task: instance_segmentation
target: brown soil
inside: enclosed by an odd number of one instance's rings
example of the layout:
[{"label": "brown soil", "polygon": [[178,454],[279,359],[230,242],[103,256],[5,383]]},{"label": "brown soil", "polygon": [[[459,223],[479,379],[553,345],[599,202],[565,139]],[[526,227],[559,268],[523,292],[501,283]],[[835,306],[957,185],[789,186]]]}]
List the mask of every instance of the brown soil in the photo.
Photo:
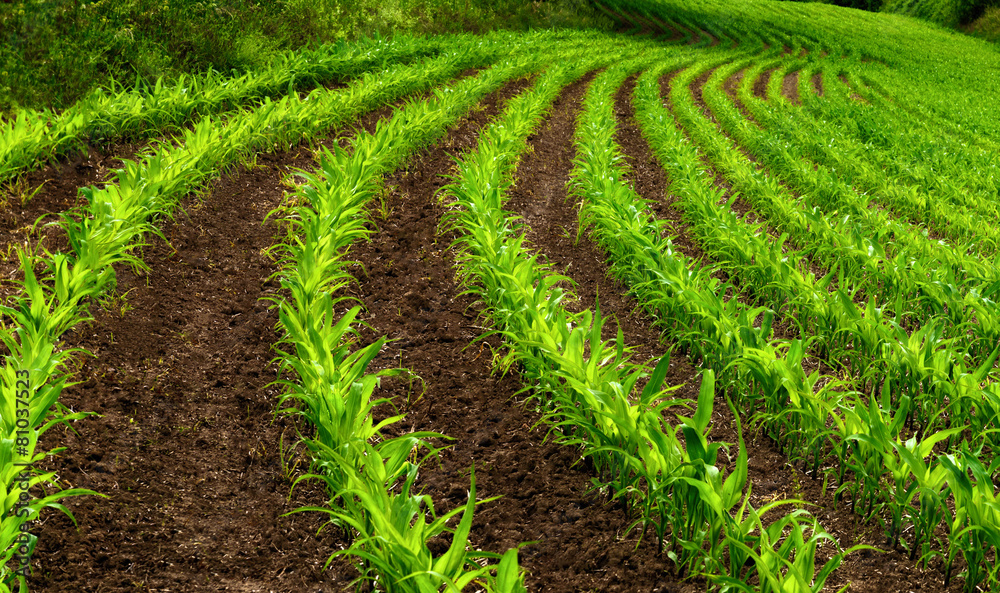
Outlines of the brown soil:
[{"label": "brown soil", "polygon": [[762,73],[754,83],[753,88],[753,94],[758,98],[766,100],[767,98],[767,90],[770,79],[776,68],[773,68]]},{"label": "brown soil", "polygon": [[811,81],[814,88],[817,96],[822,97],[824,96],[824,91],[822,75],[821,73],[817,72],[812,77]]},{"label": "brown soil", "polygon": [[[639,347],[640,361],[649,352],[659,353],[665,351],[648,318],[636,313],[638,305],[629,298],[622,298],[626,291],[609,280],[602,254],[590,244],[575,244],[563,235],[562,229],[572,227],[576,219],[575,208],[566,200],[563,188],[573,154],[570,131],[559,131],[570,118],[562,118],[558,108],[534,143],[534,154],[520,166],[517,177],[519,186],[529,179],[531,191],[515,192],[508,206],[524,218],[529,227],[528,237],[557,269],[573,277],[583,306],[591,306],[599,290],[602,312],[621,321],[626,344]],[[862,543],[884,547],[881,535],[871,525],[861,525],[845,504],[835,509],[830,491],[824,491],[822,480],[813,480],[792,467],[770,439],[764,436],[749,436],[747,446],[750,459],[750,480],[753,485],[752,504],[758,507],[778,497],[798,497],[815,506],[810,508],[826,528],[846,546]],[[852,581],[851,591],[873,592],[888,591],[876,575],[886,575],[901,590],[942,590],[943,575],[936,571],[918,571],[902,552],[879,554],[869,552],[849,556],[830,580],[831,585],[842,586]],[[677,394],[682,397],[694,397],[698,388],[697,369],[683,355],[674,355],[668,385],[685,385]],[[735,420],[721,396],[716,401],[713,417],[712,440],[736,442]],[[624,105],[616,101],[627,113],[625,121],[632,118],[628,92],[620,95],[626,99]],[[633,161],[641,160],[642,149],[630,150]],[[643,140],[633,137],[628,144],[636,148]],[[638,187],[655,189],[658,184],[644,182]],[[618,137],[633,135],[624,126]],[[549,145],[548,136],[560,140],[558,145]],[[643,591],[648,589],[637,584],[632,590]],[[648,199],[655,199],[655,195],[642,194]],[[949,591],[959,590],[954,582]]]},{"label": "brown soil", "polygon": [[9,282],[22,279],[14,247],[33,246],[40,241],[48,248],[55,248],[62,229],[45,225],[59,221],[58,214],[74,207],[85,205],[87,201],[77,192],[79,188],[98,184],[107,179],[114,169],[121,167],[124,159],[134,159],[136,153],[147,145],[143,144],[120,144],[104,148],[90,147],[83,151],[71,154],[41,168],[23,174],[6,186],[0,186],[0,197],[5,205],[0,208],[0,247],[5,255],[0,265],[0,296],[13,293],[17,288]]},{"label": "brown soil", "polygon": [[801,104],[799,93],[799,82],[800,72],[796,71],[786,75],[783,79],[782,86],[782,94],[792,103],[796,105]]},{"label": "brown soil", "polygon": [[[290,482],[283,474],[279,443],[295,444],[297,426],[288,416],[272,421],[279,389],[268,385],[277,378],[272,364],[276,314],[260,299],[279,290],[276,281],[268,279],[276,267],[261,251],[274,243],[279,228],[261,223],[268,212],[283,201],[282,179],[292,167],[308,167],[311,155],[304,150],[279,156],[261,155],[255,168],[222,177],[202,203],[188,202],[188,213],[163,228],[172,245],[159,242],[146,249],[145,260],[153,268],[149,276],[137,276],[127,269],[118,270],[120,298],[106,310],[95,311],[96,322],[66,336],[66,345],[86,348],[97,356],[81,360],[80,384],[66,389],[60,401],[71,408],[101,414],[76,423],[76,433],[60,429],[46,434],[43,447],[67,446],[68,450],[51,464],[66,486],[91,488],[109,497],[76,497],[66,501],[79,523],[78,530],[63,516],[51,512],[34,531],[39,537],[32,588],[37,591],[120,591],[136,589],[201,591],[338,590],[352,579],[352,569],[339,562],[333,570],[322,571],[324,560],[346,542],[331,529],[316,537],[323,520],[316,513],[281,517],[299,506],[321,504],[325,495],[316,485],[301,486],[288,501]],[[297,464],[300,456],[285,451],[285,456]]]},{"label": "brown soil", "polygon": [[[327,495],[315,484],[300,485],[288,500],[291,481],[305,469],[301,450],[283,452],[294,468],[285,473],[278,443],[293,444],[299,427],[291,417],[272,418],[279,391],[272,359],[276,316],[261,299],[278,291],[274,262],[262,254],[281,231],[263,217],[285,199],[283,180],[292,168],[313,166],[310,153],[303,150],[258,158],[256,167],[226,175],[164,230],[172,245],[156,242],[143,253],[152,270],[148,276],[118,269],[120,297],[66,339],[67,345],[89,348],[97,357],[80,360],[79,384],[66,389],[60,401],[71,408],[101,414],[46,434],[42,447],[68,446],[66,453],[46,463],[66,486],[94,488],[110,498],[78,497],[66,501],[80,525],[51,512],[32,529],[39,537],[31,583],[34,591],[344,591],[357,573],[344,560],[323,571],[325,558],[349,542],[332,528],[315,535],[324,519],[315,513],[280,516],[300,506],[321,504]],[[530,540],[520,555],[532,591],[647,591],[692,593],[706,589],[703,581],[677,582],[670,562],[624,531],[630,520],[620,508],[589,492],[591,474],[576,450],[547,443],[536,413],[518,404],[519,376],[492,373],[493,350],[503,350],[496,335],[468,345],[485,332],[474,299],[456,286],[449,236],[436,233],[445,208],[435,197],[452,165],[450,156],[473,147],[479,130],[527,82],[521,80],[494,93],[436,147],[424,152],[387,180],[386,217],[375,219],[380,231],[351,254],[362,264],[352,291],[367,307],[365,341],[384,334],[393,340],[374,362],[374,368],[407,366],[423,379],[414,389],[425,394],[406,408],[409,415],[392,430],[435,430],[455,438],[438,465],[430,462],[421,472],[420,484],[442,512],[465,502],[469,467],[475,465],[479,497],[504,496],[477,509],[472,545],[497,552]],[[590,241],[574,242],[578,220],[564,189],[573,159],[574,120],[589,78],[567,87],[531,141],[532,152],[519,165],[509,207],[524,217],[530,239],[556,268],[577,281],[578,307],[591,307],[600,293],[603,314],[619,322],[639,361],[657,357],[666,350],[623,286],[609,279],[603,255]],[[829,489],[793,468],[767,437],[747,436],[755,506],[778,497],[800,497],[844,547],[860,541],[885,548],[877,528],[860,524],[844,504],[834,510]],[[698,246],[689,240],[663,177],[632,119],[631,78],[616,95],[617,135],[631,169],[629,179],[659,215],[672,221],[685,252],[698,258]],[[941,570],[919,571],[901,552],[852,554],[828,584],[835,588],[852,581],[853,592],[944,590]],[[48,212],[71,205],[77,188],[104,174],[73,164],[65,183],[52,184]],[[668,385],[684,385],[677,396],[695,397],[698,371],[684,356],[673,356]],[[716,404],[712,439],[735,442],[734,418],[721,399]],[[386,380],[383,393],[402,404],[412,392],[407,383]],[[363,118],[357,127],[370,130],[389,107]],[[9,234],[31,222],[30,212],[11,219]],[[89,167],[109,166],[110,157],[99,155]],[[947,591],[961,589],[958,578]]]},{"label": "brown soil", "polygon": [[[368,308],[366,320],[374,330],[364,338],[385,335],[394,340],[372,364],[377,368],[401,365],[420,375],[425,394],[408,408],[408,418],[394,427],[394,432],[431,429],[453,437],[452,447],[441,455],[441,467],[430,464],[422,470],[419,484],[444,511],[465,502],[471,466],[475,465],[478,497],[503,496],[477,509],[472,536],[473,546],[499,553],[524,541],[537,541],[521,551],[521,564],[529,571],[528,586],[531,591],[697,591],[699,586],[679,584],[671,575],[671,566],[645,543],[636,551],[636,534],[623,534],[629,521],[621,509],[590,493],[590,473],[576,451],[545,441],[546,428],[533,428],[540,418],[513,399],[522,386],[515,372],[500,377],[492,370],[493,351],[504,348],[495,336],[469,346],[483,331],[474,299],[456,286],[453,253],[448,247],[454,236],[436,234],[445,208],[435,196],[453,165],[450,156],[474,148],[478,131],[498,112],[504,101],[525,86],[518,83],[486,99],[484,107],[450,131],[446,139],[387,180],[386,217],[374,213],[379,230],[370,244],[359,246],[351,255],[360,262],[357,289],[353,292]],[[541,191],[542,185],[525,185],[523,167],[557,167],[545,161],[558,148],[546,127],[532,141],[534,153],[521,165],[518,187]],[[556,102],[557,132],[571,139],[573,129],[570,117],[586,84],[581,82],[568,88]],[[388,387],[402,402],[407,396],[407,384]]]},{"label": "brown soil", "polygon": [[[882,536],[874,526],[861,524],[843,502],[839,509],[834,508],[831,491],[824,491],[821,481],[811,479],[792,467],[768,437],[748,437],[747,444],[751,461],[749,477],[755,488],[750,501],[758,507],[778,497],[798,497],[815,506],[809,508],[845,547],[861,542],[885,549]],[[608,282],[606,269],[590,263],[601,256],[587,246],[571,246],[558,231],[570,224],[575,216],[572,207],[556,195],[542,196],[533,191],[531,197],[520,204],[513,200],[510,205],[532,225],[529,236],[558,268],[571,275],[578,284],[577,290],[584,304],[597,295],[589,287]],[[840,586],[853,581],[852,591],[887,591],[885,581],[878,580],[876,575],[889,575],[890,580],[907,590],[927,589],[942,590],[943,575],[938,571],[920,571],[900,552],[880,554],[862,552],[849,557],[831,579],[830,584]],[[601,311],[629,321],[623,325],[626,344],[641,345],[645,352],[654,339],[643,323],[632,323],[636,306],[627,299],[622,299],[602,287]],[[729,442],[736,441],[735,420],[721,399],[716,404],[713,439]],[[630,92],[618,93],[616,108],[622,128],[616,139],[632,137],[628,123],[631,118]],[[562,168],[549,163],[561,163],[558,154],[548,153],[538,166],[539,173],[558,180]],[[622,144],[630,164],[643,161],[642,139],[633,137]],[[642,192],[657,191],[658,182],[645,179],[637,183]],[[675,356],[672,361],[679,367],[693,373],[695,369],[683,356]],[[644,168],[633,166],[635,179],[645,177]],[[684,377],[672,369],[674,375],[668,382]],[[681,394],[691,394],[695,388],[689,385]],[[536,175],[532,179],[534,188],[541,178]],[[551,181],[539,186],[559,187]],[[655,199],[656,195],[642,193],[648,199]],[[567,144],[565,150],[571,154],[572,146]],[[954,582],[950,590],[959,589]]]},{"label": "brown soil", "polygon": [[744,118],[761,128],[761,126],[756,120],[741,100],[739,95],[738,90],[744,79],[746,74],[746,69],[739,71],[724,82],[723,89],[733,102],[735,106]]},{"label": "brown soil", "polygon": [[704,116],[714,123],[717,123],[714,116],[708,106],[704,99],[704,87],[716,69],[712,68],[701,74],[692,81],[690,88],[695,105],[699,108]]},{"label": "brown soil", "polygon": [[[74,424],[75,432],[54,429],[43,438],[43,448],[68,447],[62,457],[48,462],[66,487],[85,487],[110,496],[66,499],[80,526],[77,531],[66,517],[50,511],[33,532],[39,536],[32,590],[114,591],[135,589],[202,591],[256,591],[345,590],[357,574],[346,560],[337,560],[326,572],[321,568],[330,555],[350,542],[329,527],[316,537],[325,520],[315,513],[280,516],[305,505],[318,506],[327,498],[321,487],[302,482],[288,499],[292,482],[307,469],[308,460],[295,449],[299,425],[290,417],[273,418],[280,389],[269,385],[277,378],[273,360],[277,314],[262,300],[278,291],[274,262],[261,253],[279,238],[280,228],[263,218],[283,201],[290,171],[315,167],[312,153],[303,147],[277,155],[259,155],[253,168],[242,168],[214,183],[203,203],[189,198],[176,221],[161,227],[171,245],[155,242],[142,257],[153,268],[149,276],[136,276],[128,268],[118,269],[118,291],[107,309],[95,312],[95,323],[65,335],[66,346],[86,348],[97,356],[82,360],[76,375],[81,384],[65,389],[59,401],[72,409],[101,414]],[[56,176],[60,183],[47,185],[46,203],[59,209],[90,177]],[[405,101],[428,96],[423,92],[364,115],[350,127],[368,131]],[[317,143],[328,147],[348,140],[333,134]],[[283,471],[281,443],[292,470]],[[459,78],[472,75],[478,70],[468,69]]]},{"label": "brown soil", "polygon": [[[812,506],[807,507],[844,548],[859,544],[866,544],[881,549],[882,553],[862,552],[848,556],[828,582],[828,586],[834,586],[833,590],[851,582],[850,591],[878,593],[921,590],[958,591],[961,587],[954,579],[948,589],[943,587],[944,575],[940,565],[926,571],[916,568],[903,551],[890,551],[884,537],[875,525],[861,523],[860,519],[850,512],[849,500],[835,506],[832,495],[835,486],[824,491],[822,480],[815,480],[791,465],[772,440],[764,435],[747,437],[748,454],[750,459],[749,479],[753,486],[751,503],[758,506],[779,498],[799,498]],[[713,439],[728,442],[736,442],[735,420],[722,399],[716,402],[713,429]],[[661,78],[661,95],[669,109],[672,73]],[[753,218],[750,206],[738,199],[733,209]],[[732,190],[713,169],[709,168],[719,184],[728,190]],[[775,333],[789,332],[790,328],[778,327]],[[830,369],[820,369],[828,373]]]},{"label": "brown soil", "polygon": [[667,234],[671,236],[674,248],[695,262],[707,263],[706,257],[699,244],[689,235],[687,223],[683,220],[683,213],[679,210],[676,197],[667,191],[668,183],[666,174],[643,137],[631,106],[631,101],[638,76],[636,75],[628,78],[616,93],[614,110],[618,123],[614,140],[622,149],[630,172],[624,177],[636,192],[650,200],[652,212],[657,219],[668,221]]}]

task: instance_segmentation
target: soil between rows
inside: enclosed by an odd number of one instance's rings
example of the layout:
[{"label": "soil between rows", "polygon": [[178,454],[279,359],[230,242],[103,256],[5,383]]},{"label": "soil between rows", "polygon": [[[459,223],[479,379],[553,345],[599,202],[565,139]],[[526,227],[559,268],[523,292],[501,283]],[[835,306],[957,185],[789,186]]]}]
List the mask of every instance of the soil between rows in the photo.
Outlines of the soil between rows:
[{"label": "soil between rows", "polygon": [[261,252],[275,242],[279,228],[261,221],[284,199],[282,179],[292,168],[310,165],[308,150],[280,155],[260,155],[257,168],[222,177],[202,204],[188,202],[187,213],[163,228],[172,245],[156,242],[143,255],[152,272],[146,277],[118,268],[118,296],[107,309],[95,311],[95,322],[66,336],[66,346],[88,348],[96,357],[84,359],[77,375],[83,382],[64,391],[60,401],[73,409],[100,413],[73,425],[78,434],[60,428],[45,435],[44,447],[68,446],[68,450],[50,464],[65,485],[95,489],[110,498],[76,497],[66,500],[80,527],[51,512],[36,531],[39,537],[33,590],[117,591],[141,588],[153,591],[265,591],[336,590],[352,577],[350,566],[322,572],[327,555],[345,543],[332,530],[315,537],[323,519],[310,514],[280,515],[325,500],[320,488],[306,484],[289,497],[290,480],[283,473],[279,443],[294,444],[298,427],[289,416],[272,421],[279,388],[268,385],[277,378],[271,346],[276,340],[276,312],[258,299],[278,291],[274,263]]},{"label": "soil between rows", "polygon": [[[46,449],[65,445],[69,450],[46,465],[59,474],[64,486],[90,488],[111,498],[77,497],[65,501],[81,526],[76,530],[67,517],[49,511],[33,531],[39,536],[32,590],[115,591],[119,590],[254,591],[347,590],[358,573],[342,558],[325,571],[321,568],[331,553],[350,545],[336,530],[326,529],[317,537],[326,519],[315,513],[281,516],[303,506],[321,506],[327,494],[318,486],[302,482],[289,497],[290,484],[307,469],[308,461],[294,448],[301,425],[290,416],[273,417],[280,389],[270,385],[277,377],[273,349],[277,314],[261,299],[277,293],[276,264],[263,252],[281,238],[281,229],[265,215],[283,203],[290,172],[315,167],[313,154],[303,146],[289,152],[259,155],[253,168],[242,167],[213,184],[204,202],[188,199],[177,221],[161,227],[171,245],[155,242],[142,257],[153,270],[148,276],[138,276],[128,269],[117,269],[118,289],[108,308],[96,312],[93,324],[65,335],[65,347],[84,347],[97,356],[82,360],[76,375],[83,384],[67,388],[59,401],[73,410],[95,411],[101,415],[74,423],[76,432],[55,428],[42,439]],[[366,114],[344,129],[369,130],[402,103],[427,96],[420,92]],[[333,133],[317,143],[327,147],[347,141]],[[478,72],[468,68],[456,80]]]},{"label": "soil between rows", "polygon": [[63,235],[62,229],[50,229],[45,225],[58,221],[58,214],[87,202],[79,193],[79,188],[95,185],[103,181],[127,159],[134,159],[136,153],[146,147],[145,143],[115,145],[108,147],[89,147],[43,167],[23,174],[6,186],[0,184],[0,244],[6,255],[0,263],[0,299],[14,293],[18,286],[11,282],[22,279],[18,259],[13,248],[31,245],[44,238],[43,245],[51,249],[55,247],[54,237]]},{"label": "soil between rows", "polygon": [[799,81],[800,73],[797,69],[796,71],[788,74],[782,79],[782,95],[786,98],[793,104],[797,105],[801,104],[799,93]]},{"label": "soil between rows", "polygon": [[[519,560],[529,574],[527,582],[530,591],[696,591],[691,585],[679,584],[671,575],[669,563],[644,544],[635,552],[636,534],[622,536],[629,521],[623,512],[589,491],[591,475],[575,450],[545,442],[546,428],[534,428],[540,416],[522,407],[516,395],[522,386],[515,371],[503,376],[492,372],[493,353],[504,349],[495,335],[469,345],[484,332],[475,301],[456,285],[451,235],[436,233],[445,208],[434,195],[446,181],[442,176],[452,170],[451,156],[473,148],[479,131],[525,83],[509,86],[484,101],[485,109],[475,112],[449,132],[448,138],[387,180],[387,218],[375,218],[379,231],[371,242],[351,252],[368,273],[358,272],[357,296],[367,307],[366,321],[373,327],[365,342],[383,334],[393,340],[372,365],[379,368],[404,366],[421,376],[426,393],[409,407],[407,418],[394,427],[395,431],[434,430],[454,438],[437,465],[429,464],[422,469],[419,484],[443,512],[464,503],[468,495],[470,467],[475,466],[478,498],[503,496],[477,508],[471,538],[472,546],[499,553],[525,542],[535,542],[522,549]],[[576,105],[582,85],[567,89],[555,105]],[[405,402],[410,385],[386,382],[387,392]],[[536,155],[548,155],[546,133],[541,131],[532,142]],[[447,538],[434,544],[443,551]]]}]

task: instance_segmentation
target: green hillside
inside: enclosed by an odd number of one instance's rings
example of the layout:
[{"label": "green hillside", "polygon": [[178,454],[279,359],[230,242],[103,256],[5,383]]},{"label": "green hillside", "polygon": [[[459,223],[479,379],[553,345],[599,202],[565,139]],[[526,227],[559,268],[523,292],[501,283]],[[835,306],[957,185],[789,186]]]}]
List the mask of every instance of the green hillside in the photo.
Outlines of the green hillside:
[{"label": "green hillside", "polygon": [[17,106],[65,108],[97,85],[152,83],[160,76],[168,77],[210,69],[242,72],[268,64],[278,52],[369,36],[405,33],[432,34],[540,27],[608,27],[608,21],[597,19],[584,0],[550,0],[542,3],[523,0],[276,0],[18,0],[0,3],[0,115]]}]

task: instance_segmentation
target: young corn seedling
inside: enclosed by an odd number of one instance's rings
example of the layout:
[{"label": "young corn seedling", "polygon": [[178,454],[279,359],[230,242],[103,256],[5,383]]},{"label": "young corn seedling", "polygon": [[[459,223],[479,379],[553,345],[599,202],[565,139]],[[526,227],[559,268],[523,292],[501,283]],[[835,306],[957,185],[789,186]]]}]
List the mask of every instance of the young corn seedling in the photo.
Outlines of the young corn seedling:
[{"label": "young corn seedling", "polygon": [[[945,563],[946,571],[945,586],[951,581],[954,558],[961,553],[966,562],[966,569],[959,576],[964,576],[964,591],[971,593],[978,590],[984,580],[990,590],[997,585],[998,565],[995,554],[1000,547],[1000,503],[992,482],[992,477],[1000,467],[1000,459],[994,459],[988,467],[984,466],[970,450],[964,446],[957,454],[938,456],[939,463],[948,471],[950,490],[954,497],[955,514],[948,513],[949,530],[948,553]],[[986,559],[991,555],[994,560],[991,566]]]},{"label": "young corn seedling", "polygon": [[[727,536],[727,541],[753,563],[753,567],[738,578],[730,576],[718,576],[711,579],[725,591],[739,591],[745,593],[818,593],[823,590],[828,577],[842,562],[845,555],[860,549],[873,549],[869,546],[856,546],[844,551],[840,550],[835,539],[823,530],[816,519],[803,510],[796,510],[765,527],[757,511],[749,507],[749,519],[755,527],[759,536],[756,549],[735,538]],[[816,563],[817,549],[825,541],[839,550],[817,570]],[[758,583],[752,586],[751,579],[755,575]],[[850,586],[846,585],[837,592],[842,593]]]}]

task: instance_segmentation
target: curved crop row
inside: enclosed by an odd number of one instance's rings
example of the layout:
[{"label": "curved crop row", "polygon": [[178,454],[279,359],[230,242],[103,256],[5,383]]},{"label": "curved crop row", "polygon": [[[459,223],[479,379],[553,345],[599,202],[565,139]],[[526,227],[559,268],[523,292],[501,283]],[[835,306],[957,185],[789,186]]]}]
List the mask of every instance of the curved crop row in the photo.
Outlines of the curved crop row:
[{"label": "curved crop row", "polygon": [[[371,411],[385,400],[372,398],[380,377],[400,372],[394,369],[367,376],[367,365],[386,343],[385,337],[351,353],[351,333],[360,307],[354,307],[336,321],[335,308],[348,298],[334,295],[349,282],[345,258],[351,243],[367,235],[363,210],[377,190],[378,181],[417,149],[429,143],[478,100],[505,81],[538,66],[540,57],[534,56],[495,66],[477,77],[436,92],[436,98],[404,107],[374,133],[355,136],[349,150],[322,151],[317,172],[307,175],[297,194],[300,203],[286,219],[294,228],[293,240],[285,245],[282,285],[289,297],[277,299],[286,348],[279,353],[282,368],[297,378],[283,381],[287,389],[282,401],[301,403],[284,411],[303,414],[316,429],[315,436],[304,439],[314,458],[315,473],[300,479],[317,479],[326,484],[331,500],[328,512],[333,523],[354,530],[354,545],[344,552],[361,559],[363,577],[381,581],[387,591],[431,592],[443,587],[456,592],[475,581],[490,591],[524,591],[514,549],[505,554],[495,575],[474,561],[489,554],[467,552],[467,539],[476,502],[474,473],[468,504],[438,517],[431,500],[412,491],[420,463],[410,459],[425,459],[436,451],[426,439],[444,436],[434,433],[410,433],[387,440],[380,431],[403,418],[399,414],[374,425]],[[444,531],[453,533],[449,551],[434,559],[426,542]],[[458,528],[447,528],[447,520],[461,513]],[[434,519],[428,523],[421,518],[427,513]]]},{"label": "curved crop row", "polygon": [[[971,266],[962,267],[967,260],[984,267],[981,260],[934,243],[905,226],[890,220],[885,215],[856,206],[852,209],[858,218],[845,214],[831,220],[816,204],[840,195],[828,188],[838,186],[834,180],[821,192],[818,180],[811,193],[795,198],[769,175],[753,167],[748,158],[739,153],[705,118],[695,113],[686,85],[695,75],[691,70],[678,76],[671,97],[679,118],[737,190],[760,210],[776,228],[789,234],[811,258],[841,273],[868,294],[893,307],[899,324],[905,323],[905,316],[914,311],[937,317],[954,328],[956,335],[971,329],[981,339],[969,341],[964,349],[981,362],[993,351],[994,317],[980,315],[971,323],[976,310],[987,312],[992,305],[991,301],[981,298]],[[795,160],[795,171],[817,178],[824,172]],[[968,295],[947,290],[958,282],[957,278],[965,278]],[[760,130],[740,117],[743,131]],[[953,265],[941,265],[941,258],[945,258]],[[733,107],[729,117],[738,118]]]},{"label": "curved crop row", "polygon": [[[647,368],[626,362],[628,355],[620,334],[616,341],[601,340],[603,321],[599,310],[570,315],[560,303],[572,295],[556,285],[567,278],[551,272],[524,248],[524,235],[502,205],[519,154],[525,149],[525,140],[560,85],[542,79],[534,93],[510,104],[502,120],[485,132],[475,153],[464,159],[446,194],[458,207],[448,225],[463,234],[459,237],[461,274],[466,285],[486,303],[489,316],[510,347],[504,365],[518,363],[549,411],[549,419],[562,429],[562,443],[581,446],[601,473],[603,484],[641,513],[635,524],[655,529],[661,546],[669,535],[673,555],[682,571],[707,575],[720,584],[744,589],[751,575],[758,576],[764,591],[822,583],[841,557],[837,555],[815,576],[812,562],[818,542],[828,538],[813,518],[796,511],[764,528],[759,515],[782,502],[753,510],[745,498],[747,459],[741,443],[737,470],[725,480],[715,466],[720,443],[708,443],[708,433],[714,394],[712,373],[705,375],[694,418],[678,417],[678,428],[667,427],[660,414],[669,406],[683,402],[662,399],[672,390],[659,391],[670,357],[660,361],[641,395],[631,393]],[[591,84],[601,85],[642,65],[634,63],[609,69]],[[783,528],[792,530],[788,540],[799,543],[792,562],[789,548],[773,549]]]},{"label": "curved crop row", "polygon": [[[435,81],[453,76],[479,58],[460,50],[417,66],[393,68],[379,76],[366,76],[343,92],[333,92],[304,101],[294,96],[230,118],[225,126],[216,127],[206,118],[176,146],[164,143],[161,151],[146,156],[141,163],[130,162],[116,173],[117,183],[82,190],[90,205],[75,216],[64,213],[62,221],[72,252],[49,254],[20,252],[23,273],[22,292],[11,305],[0,309],[4,316],[2,339],[8,351],[3,379],[3,437],[13,443],[18,430],[28,430],[32,441],[25,458],[37,459],[34,447],[38,436],[62,416],[48,413],[69,377],[67,362],[76,352],[58,349],[61,335],[89,318],[90,301],[114,286],[114,264],[144,265],[130,253],[143,242],[146,233],[156,233],[155,218],[170,215],[183,196],[196,189],[219,170],[256,151],[272,149],[275,145],[295,142],[343,122],[386,101],[432,85]],[[14,396],[21,370],[30,373],[31,425],[26,429],[16,424]],[[9,556],[18,547],[15,537],[21,525],[38,517],[36,511],[26,515],[6,515],[2,520],[0,548]],[[11,493],[17,472],[12,469],[14,460],[10,457],[1,473],[11,479],[5,485]],[[46,270],[42,278],[35,277],[35,269]],[[9,573],[3,573],[2,583],[10,579]]]},{"label": "curved crop row", "polygon": [[160,80],[152,87],[119,92],[98,90],[63,112],[21,110],[0,126],[0,181],[96,139],[113,140],[125,137],[143,137],[164,132],[182,125],[195,117],[216,114],[274,94],[286,94],[296,89],[354,76],[395,62],[440,52],[445,45],[439,39],[425,40],[398,37],[391,40],[375,40],[349,45],[330,45],[314,50],[281,54],[269,68],[235,77],[212,72],[202,76],[182,76],[170,85]]},{"label": "curved crop row", "polygon": [[[682,339],[682,330],[699,322],[699,341],[683,343],[710,351],[705,360],[736,375],[727,375],[727,385],[731,385],[759,410],[754,415],[795,458],[808,459],[816,472],[824,461],[837,459],[826,471],[840,486],[839,492],[850,492],[852,506],[865,517],[881,519],[882,513],[889,515],[887,528],[895,544],[901,541],[901,534],[912,526],[915,531],[910,550],[925,561],[946,549],[946,566],[950,566],[958,553],[967,559],[966,588],[971,590],[994,572],[988,550],[996,546],[1000,524],[989,510],[994,490],[988,473],[975,458],[975,448],[962,444],[949,453],[929,459],[937,443],[955,437],[977,413],[955,411],[954,428],[906,440],[902,432],[912,409],[910,396],[884,389],[880,398],[842,390],[840,382],[821,377],[817,371],[808,377],[802,369],[803,345],[797,340],[787,344],[766,341],[767,320],[759,327],[754,323],[759,311],[735,319],[731,311],[740,309],[733,298],[722,306],[693,308],[690,290],[678,294],[672,278],[645,263],[654,259],[632,255],[632,260],[621,258],[623,270],[636,270],[640,297],[660,315],[661,323]],[[642,124],[664,166],[671,170],[676,188],[691,195],[708,192],[707,203],[712,201],[713,190],[699,180],[703,176],[695,149],[680,137],[659,97],[658,72],[652,71],[640,79],[636,98]],[[981,370],[960,376],[955,387],[979,390],[978,384],[985,378]],[[996,396],[990,389],[979,391],[987,401],[980,403],[978,415],[988,411]],[[947,542],[936,541],[935,528],[943,523],[950,533]],[[701,302],[712,303],[711,291],[703,289]],[[983,367],[992,368],[993,358]]]}]

